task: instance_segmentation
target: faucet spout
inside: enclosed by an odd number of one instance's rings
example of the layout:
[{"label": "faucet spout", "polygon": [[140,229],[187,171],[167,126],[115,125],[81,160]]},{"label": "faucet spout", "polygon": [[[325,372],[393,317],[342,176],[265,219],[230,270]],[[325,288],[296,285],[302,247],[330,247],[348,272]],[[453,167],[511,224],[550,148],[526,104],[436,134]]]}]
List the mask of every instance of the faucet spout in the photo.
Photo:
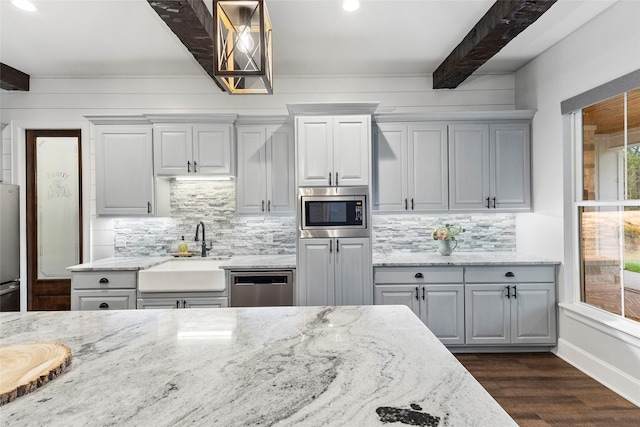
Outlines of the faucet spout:
[{"label": "faucet spout", "polygon": [[202,237],[201,252],[201,256],[205,258],[209,249],[209,248],[206,247],[205,228],[205,224],[201,221],[197,224],[195,236],[195,241],[199,241],[199,235],[200,227],[202,230]]}]

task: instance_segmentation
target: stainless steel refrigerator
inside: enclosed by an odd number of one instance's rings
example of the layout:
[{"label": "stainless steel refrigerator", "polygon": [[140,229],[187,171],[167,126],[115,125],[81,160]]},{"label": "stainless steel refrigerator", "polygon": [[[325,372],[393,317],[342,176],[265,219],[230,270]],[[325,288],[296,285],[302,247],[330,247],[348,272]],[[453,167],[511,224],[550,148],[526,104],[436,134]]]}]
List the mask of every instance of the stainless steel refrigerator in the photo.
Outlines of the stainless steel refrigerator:
[{"label": "stainless steel refrigerator", "polygon": [[20,238],[19,225],[20,221],[19,214],[19,187],[15,185],[0,184],[0,312],[20,310]]}]

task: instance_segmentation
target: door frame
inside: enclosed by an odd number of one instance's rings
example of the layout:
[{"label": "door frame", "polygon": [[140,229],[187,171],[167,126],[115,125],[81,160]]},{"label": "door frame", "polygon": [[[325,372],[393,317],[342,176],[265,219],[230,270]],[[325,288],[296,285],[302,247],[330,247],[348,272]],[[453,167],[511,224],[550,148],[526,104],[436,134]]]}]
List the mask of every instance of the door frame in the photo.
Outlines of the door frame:
[{"label": "door frame", "polygon": [[[38,216],[37,182],[36,175],[38,166],[36,161],[37,155],[37,141],[38,137],[58,138],[62,137],[77,138],[78,156],[77,162],[78,178],[78,192],[79,200],[78,225],[79,263],[83,263],[83,215],[82,208],[83,196],[82,191],[83,185],[82,178],[83,174],[82,163],[82,140],[81,129],[41,129],[37,130],[29,129],[25,131],[26,145],[26,174],[27,182],[25,188],[27,207],[26,211],[27,237],[27,248],[27,307],[29,311],[36,309],[43,310],[42,306],[34,307],[35,291],[38,273],[37,268],[38,248],[37,244]],[[69,310],[70,308],[70,296],[71,292],[70,277],[61,279],[49,279],[47,287],[51,287],[58,292],[69,294]]]},{"label": "door frame", "polygon": [[[82,204],[81,208],[83,220],[82,229],[82,256],[85,261],[91,259],[91,240],[90,235],[91,215],[91,161],[93,141],[91,135],[91,126],[89,120],[62,120],[58,121],[46,120],[10,120],[11,154],[11,183],[19,185],[22,189],[26,188],[26,130],[34,130],[81,129],[82,168],[83,172],[81,179],[82,185]],[[23,281],[21,288],[21,311],[27,311],[27,276],[26,225],[26,196],[25,191],[20,191],[20,251],[21,259],[20,274]],[[5,133],[9,130],[5,128]]]}]

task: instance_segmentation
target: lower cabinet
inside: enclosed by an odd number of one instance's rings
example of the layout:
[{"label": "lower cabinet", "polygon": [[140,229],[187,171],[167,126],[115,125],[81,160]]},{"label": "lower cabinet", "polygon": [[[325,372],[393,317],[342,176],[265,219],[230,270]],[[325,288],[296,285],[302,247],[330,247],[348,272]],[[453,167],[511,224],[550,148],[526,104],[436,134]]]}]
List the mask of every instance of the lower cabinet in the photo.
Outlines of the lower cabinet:
[{"label": "lower cabinet", "polygon": [[137,303],[137,309],[173,309],[196,308],[219,308],[228,307],[228,297],[214,297],[192,296],[181,294],[173,296],[163,296],[159,297],[155,296],[138,298]]},{"label": "lower cabinet", "polygon": [[407,305],[422,321],[445,345],[464,344],[464,296],[463,267],[448,268],[450,267],[414,268],[394,267],[390,268],[376,269],[375,274],[374,297],[374,303],[382,305]]},{"label": "lower cabinet", "polygon": [[136,309],[136,297],[137,275],[137,271],[88,271],[86,272],[72,272],[71,285],[71,310],[109,310]]},{"label": "lower cabinet", "polygon": [[297,273],[298,289],[298,305],[307,306],[348,305],[372,304],[371,272],[372,268],[371,259],[371,243],[369,238],[312,238],[298,240],[298,269]]},{"label": "lower cabinet", "polygon": [[500,267],[479,267],[467,268],[465,274],[465,294],[466,344],[483,345],[517,345],[540,344],[555,345],[557,341],[555,267],[551,266],[502,266]]},{"label": "lower cabinet", "polygon": [[518,347],[553,346],[557,345],[556,267],[552,265],[498,265],[492,266],[450,267],[379,267],[374,270],[374,304],[399,304],[408,306],[445,345],[460,349],[464,347],[471,349],[480,347],[500,349]]}]

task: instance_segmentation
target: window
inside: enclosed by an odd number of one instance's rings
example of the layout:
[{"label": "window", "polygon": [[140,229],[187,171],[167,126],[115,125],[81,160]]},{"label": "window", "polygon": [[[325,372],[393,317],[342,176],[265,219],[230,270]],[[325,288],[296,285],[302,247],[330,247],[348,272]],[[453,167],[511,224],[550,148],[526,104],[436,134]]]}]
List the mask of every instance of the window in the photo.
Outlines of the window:
[{"label": "window", "polygon": [[635,321],[640,321],[640,87],[583,108],[578,116],[581,121],[581,162],[576,171],[580,186],[575,204],[578,216],[581,293],[581,301]]}]

